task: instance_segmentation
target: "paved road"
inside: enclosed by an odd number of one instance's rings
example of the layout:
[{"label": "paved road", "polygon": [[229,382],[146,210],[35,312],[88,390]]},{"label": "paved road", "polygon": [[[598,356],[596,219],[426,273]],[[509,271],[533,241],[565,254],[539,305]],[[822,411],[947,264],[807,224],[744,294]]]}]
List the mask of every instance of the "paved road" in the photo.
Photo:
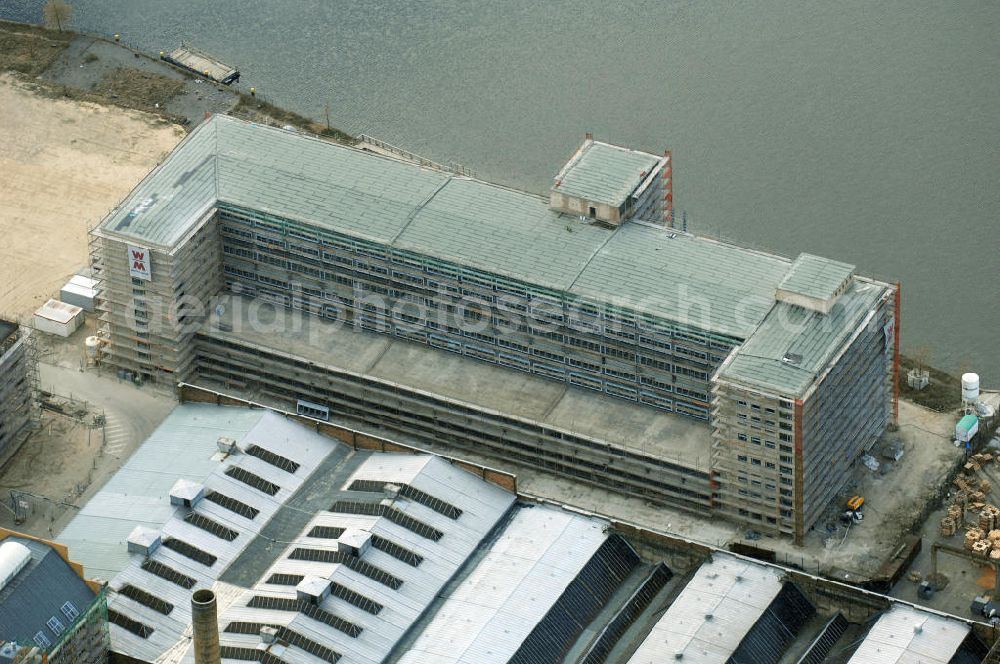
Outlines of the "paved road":
[{"label": "paved road", "polygon": [[77,369],[39,363],[40,380],[42,389],[61,396],[71,396],[75,399],[88,402],[105,413],[107,441],[106,454],[119,459],[124,459],[144,440],[154,431],[176,404],[169,392],[153,386],[137,387],[131,383],[119,381],[113,374],[98,375],[94,372],[81,372]]}]

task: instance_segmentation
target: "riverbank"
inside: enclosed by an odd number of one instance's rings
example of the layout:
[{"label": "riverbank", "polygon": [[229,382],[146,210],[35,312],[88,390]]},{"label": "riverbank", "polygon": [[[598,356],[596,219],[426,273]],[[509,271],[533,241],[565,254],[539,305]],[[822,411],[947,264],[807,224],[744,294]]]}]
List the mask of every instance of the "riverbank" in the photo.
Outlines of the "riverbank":
[{"label": "riverbank", "polygon": [[211,113],[227,113],[257,122],[281,126],[289,126],[347,144],[356,143],[354,137],[334,127],[329,127],[274,105],[261,96],[242,91],[247,86],[225,86],[193,75],[160,59],[157,55],[148,54],[102,36],[69,31],[59,32],[33,25],[0,21],[0,72],[6,71],[32,81],[37,87],[36,92],[51,97],[116,106],[150,113],[190,130]]}]

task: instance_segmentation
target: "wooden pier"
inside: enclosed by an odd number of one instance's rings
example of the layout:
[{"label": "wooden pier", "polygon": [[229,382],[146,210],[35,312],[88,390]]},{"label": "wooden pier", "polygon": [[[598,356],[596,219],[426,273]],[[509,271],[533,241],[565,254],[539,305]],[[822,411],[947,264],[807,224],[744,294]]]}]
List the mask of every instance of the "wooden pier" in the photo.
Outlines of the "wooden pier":
[{"label": "wooden pier", "polygon": [[238,80],[240,76],[239,70],[222,62],[203,52],[188,46],[182,46],[177,49],[168,53],[161,52],[161,59],[202,77],[224,84],[228,85]]}]

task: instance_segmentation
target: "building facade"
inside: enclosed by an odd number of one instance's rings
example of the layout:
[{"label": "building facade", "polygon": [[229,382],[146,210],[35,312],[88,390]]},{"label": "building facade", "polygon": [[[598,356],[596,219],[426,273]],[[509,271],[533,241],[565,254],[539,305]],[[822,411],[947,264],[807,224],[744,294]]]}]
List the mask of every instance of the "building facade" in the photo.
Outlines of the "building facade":
[{"label": "building facade", "polygon": [[[155,380],[183,380],[213,363],[200,356],[195,334],[208,315],[212,296],[224,289],[332,321],[414,342],[712,424],[715,438],[705,435],[714,462],[711,506],[772,531],[801,535],[811,524],[828,487],[809,497],[810,465],[831,453],[839,460],[838,478],[887,425],[895,354],[870,371],[874,387],[863,394],[837,375],[854,372],[877,339],[853,340],[863,318],[885,335],[887,320],[895,318],[894,286],[870,281],[855,279],[852,267],[803,254],[796,261],[682,233],[664,223],[672,209],[669,159],[588,140],[557,177],[548,199],[366,153],[288,132],[217,116],[196,130],[94,232],[94,266],[102,284],[98,301],[106,344],[103,360],[124,372]],[[770,511],[728,509],[737,502],[739,452],[735,406],[740,391],[802,406],[801,417],[771,418],[775,425],[758,439],[774,444],[776,473]],[[785,327],[786,311],[807,313],[817,330],[801,373],[815,389],[807,393],[771,382],[768,366],[754,366],[754,345],[795,345]],[[833,432],[829,420],[844,415],[844,399],[874,399],[876,413],[862,413],[842,432]],[[782,490],[781,450],[792,447],[791,516]],[[719,373],[728,363],[743,372]]]},{"label": "building facade", "polygon": [[16,323],[0,320],[0,455],[21,436],[31,421],[32,399],[32,388],[30,378],[30,365],[31,359],[28,352],[29,332],[20,328]]}]

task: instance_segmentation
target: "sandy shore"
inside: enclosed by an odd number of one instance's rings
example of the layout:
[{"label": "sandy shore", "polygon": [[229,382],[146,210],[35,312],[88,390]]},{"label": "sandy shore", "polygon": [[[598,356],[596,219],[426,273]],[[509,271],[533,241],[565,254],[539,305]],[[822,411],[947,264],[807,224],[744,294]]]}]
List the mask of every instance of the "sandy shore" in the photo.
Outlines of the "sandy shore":
[{"label": "sandy shore", "polygon": [[7,75],[0,75],[0,274],[0,314],[24,316],[54,294],[77,269],[88,264],[87,232],[145,176],[185,135],[182,129],[149,114],[114,107],[52,98],[34,92],[32,86]]}]

